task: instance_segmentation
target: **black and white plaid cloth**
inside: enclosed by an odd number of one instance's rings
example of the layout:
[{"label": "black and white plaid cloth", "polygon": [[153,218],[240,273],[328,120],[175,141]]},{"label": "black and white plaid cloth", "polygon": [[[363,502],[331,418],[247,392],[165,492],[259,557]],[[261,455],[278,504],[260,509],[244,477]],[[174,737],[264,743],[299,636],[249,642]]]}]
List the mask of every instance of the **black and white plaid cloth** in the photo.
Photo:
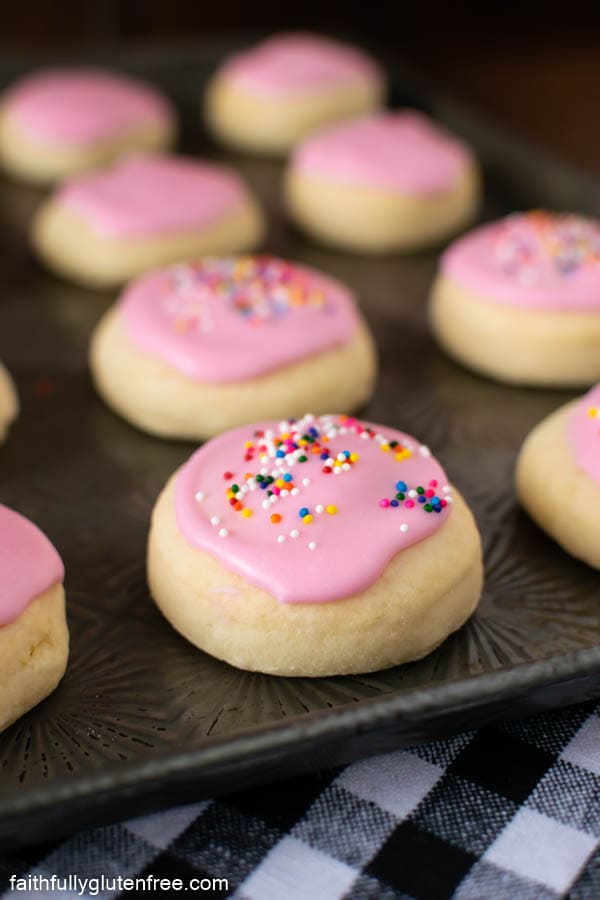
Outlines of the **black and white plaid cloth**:
[{"label": "black and white plaid cloth", "polygon": [[[10,891],[10,876],[29,876],[134,877],[180,878],[185,888],[193,878],[227,878],[229,889],[214,888],[209,895],[264,900],[357,900],[399,898],[482,900],[546,900],[565,896],[577,900],[599,900],[600,888],[600,705],[588,704],[405,749],[346,767],[280,784],[79,833],[62,842],[0,855],[0,889],[2,897],[78,896],[78,892]],[[106,891],[97,896],[140,896],[149,894]],[[163,887],[157,889],[160,896],[172,895]]]}]

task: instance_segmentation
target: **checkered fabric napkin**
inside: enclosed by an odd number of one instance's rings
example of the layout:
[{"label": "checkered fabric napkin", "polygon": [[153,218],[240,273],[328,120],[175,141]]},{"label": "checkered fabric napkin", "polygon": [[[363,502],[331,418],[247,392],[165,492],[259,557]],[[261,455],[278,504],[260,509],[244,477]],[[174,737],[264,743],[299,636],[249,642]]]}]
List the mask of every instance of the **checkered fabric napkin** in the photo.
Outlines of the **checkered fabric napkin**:
[{"label": "checkered fabric napkin", "polygon": [[[150,876],[189,879],[195,877],[228,878],[229,890],[209,894],[256,900],[387,900],[391,898],[487,900],[543,900],[567,896],[573,900],[600,899],[600,705],[588,704],[510,724],[485,728],[350,765],[346,769],[307,776],[270,788],[254,789],[217,801],[205,802],[76,834],[63,842],[0,856],[1,897],[77,896],[73,894],[9,893],[9,875],[108,876]],[[136,895],[103,893],[103,897]]]}]

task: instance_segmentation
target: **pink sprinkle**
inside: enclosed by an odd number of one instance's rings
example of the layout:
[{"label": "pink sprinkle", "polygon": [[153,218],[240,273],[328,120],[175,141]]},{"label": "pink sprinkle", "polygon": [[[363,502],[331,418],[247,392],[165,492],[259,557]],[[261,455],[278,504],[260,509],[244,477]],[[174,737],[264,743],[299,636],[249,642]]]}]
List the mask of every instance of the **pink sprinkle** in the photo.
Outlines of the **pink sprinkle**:
[{"label": "pink sprinkle", "polygon": [[389,507],[390,503],[390,501],[389,500],[384,498],[379,501],[379,503],[380,507],[385,508]]},{"label": "pink sprinkle", "polygon": [[437,487],[438,482],[437,481],[436,479],[432,479],[429,483],[430,487],[434,488]]},{"label": "pink sprinkle", "polygon": [[433,490],[431,489],[429,489],[425,491],[425,496],[429,498],[433,497],[435,495]]},{"label": "pink sprinkle", "polygon": [[442,508],[446,507],[447,505],[447,501],[443,499],[442,499],[440,504]]},{"label": "pink sprinkle", "polygon": [[408,508],[413,508],[414,506],[415,505],[413,500],[410,499],[405,502],[405,507]]}]

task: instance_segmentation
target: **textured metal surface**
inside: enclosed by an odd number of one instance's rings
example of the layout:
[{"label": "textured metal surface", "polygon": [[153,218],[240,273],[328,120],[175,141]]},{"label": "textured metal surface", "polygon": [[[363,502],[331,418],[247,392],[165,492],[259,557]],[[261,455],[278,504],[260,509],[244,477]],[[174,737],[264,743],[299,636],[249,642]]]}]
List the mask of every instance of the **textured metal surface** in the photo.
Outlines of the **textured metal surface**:
[{"label": "textured metal surface", "polygon": [[[385,261],[333,253],[309,244],[284,222],[279,199],[280,164],[219,153],[202,134],[196,104],[211,53],[188,53],[126,60],[130,68],[166,86],[178,102],[185,122],[182,146],[187,152],[209,154],[237,164],[260,193],[273,219],[268,250],[313,265],[346,281],[355,289],[378,341],[381,370],[375,396],[364,413],[369,419],[411,432],[428,443],[475,511],[485,545],[486,587],[480,608],[469,624],[424,661],[373,675],[315,680],[274,678],[237,671],[196,651],[170,629],[149,601],[144,575],[145,542],[151,505],[169,473],[189,455],[193,445],[163,442],[138,432],[111,414],[94,394],[86,369],[86,349],[91,329],[115,297],[74,288],[43,271],[28,255],[27,222],[42,193],[6,182],[0,182],[0,355],[16,377],[23,409],[7,444],[0,451],[0,499],[31,517],[48,533],[65,559],[72,654],[67,676],[55,694],[0,737],[0,840],[17,842],[38,839],[85,824],[353,758],[453,728],[475,725],[488,717],[576,700],[599,690],[600,576],[562,553],[519,510],[511,487],[515,453],[528,430],[571,394],[506,388],[476,377],[448,361],[433,344],[425,324],[425,303],[437,260],[434,251]],[[472,137],[489,163],[484,218],[531,205],[591,205],[599,186],[521,148],[433,95],[426,104]],[[402,83],[403,93],[419,105],[425,98]],[[17,69],[4,69],[4,82]]]}]

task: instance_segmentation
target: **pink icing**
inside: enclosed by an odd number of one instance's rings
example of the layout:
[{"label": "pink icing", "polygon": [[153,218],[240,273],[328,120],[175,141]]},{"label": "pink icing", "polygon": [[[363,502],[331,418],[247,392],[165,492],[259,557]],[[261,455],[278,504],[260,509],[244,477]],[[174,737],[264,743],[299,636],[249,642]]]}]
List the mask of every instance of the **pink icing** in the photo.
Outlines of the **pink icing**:
[{"label": "pink icing", "polygon": [[321,36],[300,33],[277,35],[244,52],[236,55],[226,62],[222,70],[226,77],[248,91],[280,98],[289,95],[303,94],[363,82],[383,83],[382,71],[370,57],[358,49]]},{"label": "pink icing", "polygon": [[100,70],[89,69],[42,70],[18,82],[5,96],[6,108],[17,123],[37,141],[52,145],[71,145],[83,146],[109,138],[116,134],[148,124],[170,122],[174,116],[170,104],[150,87],[129,78]]},{"label": "pink icing", "polygon": [[293,155],[292,165],[297,170],[343,183],[382,188],[407,193],[432,193],[450,188],[464,172],[473,157],[464,143],[443,130],[422,114],[412,111],[375,113],[322,129],[302,142]]},{"label": "pink icing", "polygon": [[126,290],[120,301],[121,310],[130,336],[140,347],[158,356],[191,378],[206,382],[234,382],[253,377],[347,342],[357,329],[358,317],[351,294],[343,285],[317,272],[271,257],[245,257],[236,259],[209,259],[177,266],[142,277]]},{"label": "pink icing", "polygon": [[64,568],[59,555],[44,534],[32,522],[0,503],[0,628],[16,620],[36,597],[64,579]]},{"label": "pink icing", "polygon": [[[237,428],[203,445],[178,472],[175,485],[175,508],[178,525],[188,544],[214,556],[223,565],[284,603],[325,602],[352,596],[372,585],[392,558],[403,549],[433,534],[447,520],[451,496],[444,471],[426,448],[404,433],[336,415],[323,417],[306,416],[302,421]],[[300,437],[313,429],[331,457],[324,460],[311,443],[296,448],[280,436],[295,430]],[[436,497],[425,500],[438,505],[440,511],[428,511],[413,493],[419,486]],[[275,479],[266,489],[260,488],[259,476]],[[403,498],[397,499],[399,481],[407,482]],[[303,518],[306,507],[313,521]],[[233,506],[239,496],[242,510]],[[278,522],[271,521],[271,515],[282,517]],[[276,500],[268,497],[267,490],[272,490]],[[233,484],[240,490],[234,495]]]},{"label": "pink icing", "polygon": [[515,215],[478,229],[454,242],[442,257],[441,267],[444,274],[484,298],[503,303],[541,309],[594,311],[600,308],[600,222],[572,215],[552,214],[544,210]]},{"label": "pink icing", "polygon": [[589,391],[579,402],[569,417],[568,426],[568,435],[575,457],[577,466],[586,472],[600,486],[600,383]]},{"label": "pink icing", "polygon": [[137,237],[202,228],[234,210],[247,200],[248,192],[242,180],[233,170],[221,165],[189,158],[164,155],[138,155],[122,159],[108,169],[74,178],[61,185],[57,194],[59,200],[89,221],[96,230],[111,236]]}]

